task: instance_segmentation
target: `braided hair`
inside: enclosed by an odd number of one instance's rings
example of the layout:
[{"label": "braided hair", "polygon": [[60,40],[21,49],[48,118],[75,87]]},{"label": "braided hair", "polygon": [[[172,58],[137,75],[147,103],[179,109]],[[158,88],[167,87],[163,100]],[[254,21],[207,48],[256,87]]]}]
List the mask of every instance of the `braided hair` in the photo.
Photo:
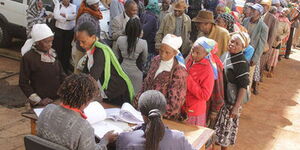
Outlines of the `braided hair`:
[{"label": "braided hair", "polygon": [[73,108],[81,108],[81,106],[88,104],[93,98],[99,94],[99,92],[97,84],[95,80],[90,76],[86,74],[80,73],[82,74],[73,74],[67,77],[61,85],[59,89],[58,90],[58,95],[60,96],[61,100],[64,105],[68,105]]},{"label": "braided hair", "polygon": [[164,96],[161,92],[154,90],[148,90],[141,95],[139,99],[139,105],[138,107],[144,117],[145,115],[149,120],[149,122],[147,122],[145,133],[146,142],[145,143],[145,150],[158,150],[159,148],[159,143],[162,139],[164,137],[165,131],[165,127],[162,121],[162,114],[166,112],[166,100]]}]

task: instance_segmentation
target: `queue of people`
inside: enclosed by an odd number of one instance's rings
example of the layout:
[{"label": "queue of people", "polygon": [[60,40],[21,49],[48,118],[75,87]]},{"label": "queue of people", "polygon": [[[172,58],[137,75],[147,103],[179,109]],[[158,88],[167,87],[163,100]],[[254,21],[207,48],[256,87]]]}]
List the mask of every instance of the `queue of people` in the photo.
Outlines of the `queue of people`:
[{"label": "queue of people", "polygon": [[[274,77],[276,66],[281,57],[289,58],[291,47],[297,44],[299,38],[294,36],[294,32],[298,33],[299,15],[299,3],[291,1],[284,3],[276,0],[246,1],[243,11],[238,13],[234,1],[224,0],[219,0],[202,3],[191,7],[197,1],[189,0],[162,0],[161,8],[157,0],[114,0],[105,7],[110,7],[111,16],[109,24],[109,37],[104,39],[101,35],[100,21],[103,17],[99,7],[99,0],[83,0],[78,8],[68,0],[63,0],[56,4],[53,15],[46,15],[41,0],[31,0],[27,13],[28,25],[27,29],[28,39],[21,50],[22,56],[19,85],[33,108],[39,106],[46,106],[38,121],[38,136],[71,149],[107,149],[107,144],[116,142],[116,149],[137,149],[141,150],[176,149],[194,149],[181,132],[168,129],[162,122],[162,118],[181,122],[192,125],[207,127],[215,130],[215,138],[212,142],[211,148],[216,149],[218,144],[224,150],[235,144],[239,125],[239,117],[242,111],[242,107],[251,99],[251,93],[257,95],[265,74],[269,77]],[[132,131],[118,135],[109,131],[99,143],[94,143],[93,130],[86,120],[83,110],[93,99],[103,99],[104,102],[119,106],[126,102],[130,103],[141,112],[144,122]],[[53,17],[56,21],[54,29],[50,28],[45,20]],[[72,124],[72,128],[61,127],[66,124]]]}]

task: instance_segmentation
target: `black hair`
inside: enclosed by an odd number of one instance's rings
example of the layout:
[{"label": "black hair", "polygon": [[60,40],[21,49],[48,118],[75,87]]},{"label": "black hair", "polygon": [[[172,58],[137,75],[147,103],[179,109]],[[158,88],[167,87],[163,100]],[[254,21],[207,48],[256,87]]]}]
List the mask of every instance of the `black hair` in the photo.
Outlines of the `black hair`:
[{"label": "black hair", "polygon": [[146,116],[149,120],[149,121],[146,126],[145,135],[146,140],[145,145],[145,150],[158,150],[159,148],[159,144],[163,137],[164,137],[165,131],[165,127],[162,121],[161,117],[166,111],[166,100],[164,96],[161,92],[154,90],[149,90],[145,92],[140,96],[139,101],[138,107],[142,114],[142,115]]},{"label": "black hair", "polygon": [[133,4],[137,4],[136,5],[138,4],[133,0],[127,0],[124,5],[124,8],[127,9]]},{"label": "black hair", "polygon": [[68,105],[73,108],[80,108],[84,105],[91,101],[93,98],[99,94],[99,90],[96,81],[90,76],[86,74],[80,73],[82,74],[73,74],[67,77],[58,90],[58,95],[60,96],[61,100],[64,105]]},{"label": "black hair", "polygon": [[141,28],[140,20],[136,17],[132,18],[127,22],[125,29],[125,33],[127,36],[127,42],[128,46],[127,50],[129,56],[130,55],[134,52],[135,52],[136,47],[139,37],[141,34],[142,29]]},{"label": "black hair", "polygon": [[94,25],[95,24],[93,24],[90,22],[85,22],[81,24],[78,28],[77,32],[83,32],[83,31],[87,32],[89,36],[91,36],[96,35],[97,31],[97,30]]}]

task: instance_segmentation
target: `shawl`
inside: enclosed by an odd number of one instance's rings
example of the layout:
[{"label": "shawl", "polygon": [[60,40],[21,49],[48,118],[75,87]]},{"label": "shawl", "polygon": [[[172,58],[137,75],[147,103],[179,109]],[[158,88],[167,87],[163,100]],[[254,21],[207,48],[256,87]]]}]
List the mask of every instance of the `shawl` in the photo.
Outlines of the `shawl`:
[{"label": "shawl", "polygon": [[29,3],[28,9],[26,10],[27,14],[27,27],[26,29],[27,37],[30,37],[30,33],[32,29],[32,27],[36,24],[42,24],[46,23],[46,18],[44,16],[46,11],[45,8],[39,9],[38,6],[38,1],[40,0],[31,0]]},{"label": "shawl", "polygon": [[88,13],[100,20],[101,19],[103,18],[102,13],[100,10],[100,8],[99,8],[96,10],[90,9],[92,8],[87,7],[87,5],[85,1],[84,0],[81,4],[79,9],[78,12],[76,19],[77,21],[78,19],[82,14],[87,13]]}]

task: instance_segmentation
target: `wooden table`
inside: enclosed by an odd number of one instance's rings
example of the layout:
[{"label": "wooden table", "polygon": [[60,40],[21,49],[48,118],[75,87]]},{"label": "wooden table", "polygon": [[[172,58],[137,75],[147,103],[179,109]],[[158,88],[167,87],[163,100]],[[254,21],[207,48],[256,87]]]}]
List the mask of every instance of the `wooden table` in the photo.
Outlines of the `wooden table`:
[{"label": "wooden table", "polygon": [[[211,138],[214,133],[214,130],[208,128],[197,126],[188,125],[181,123],[164,119],[163,122],[171,129],[179,130],[180,131],[184,132],[185,135],[188,141],[192,144],[194,148],[201,150],[205,150],[205,143]],[[31,120],[30,122],[31,128],[31,134],[35,135],[36,133],[36,123],[37,119],[38,119],[36,115],[33,111],[29,111],[29,112],[22,113],[22,116]],[[116,106],[104,103],[101,103],[104,108],[115,108]]]}]

